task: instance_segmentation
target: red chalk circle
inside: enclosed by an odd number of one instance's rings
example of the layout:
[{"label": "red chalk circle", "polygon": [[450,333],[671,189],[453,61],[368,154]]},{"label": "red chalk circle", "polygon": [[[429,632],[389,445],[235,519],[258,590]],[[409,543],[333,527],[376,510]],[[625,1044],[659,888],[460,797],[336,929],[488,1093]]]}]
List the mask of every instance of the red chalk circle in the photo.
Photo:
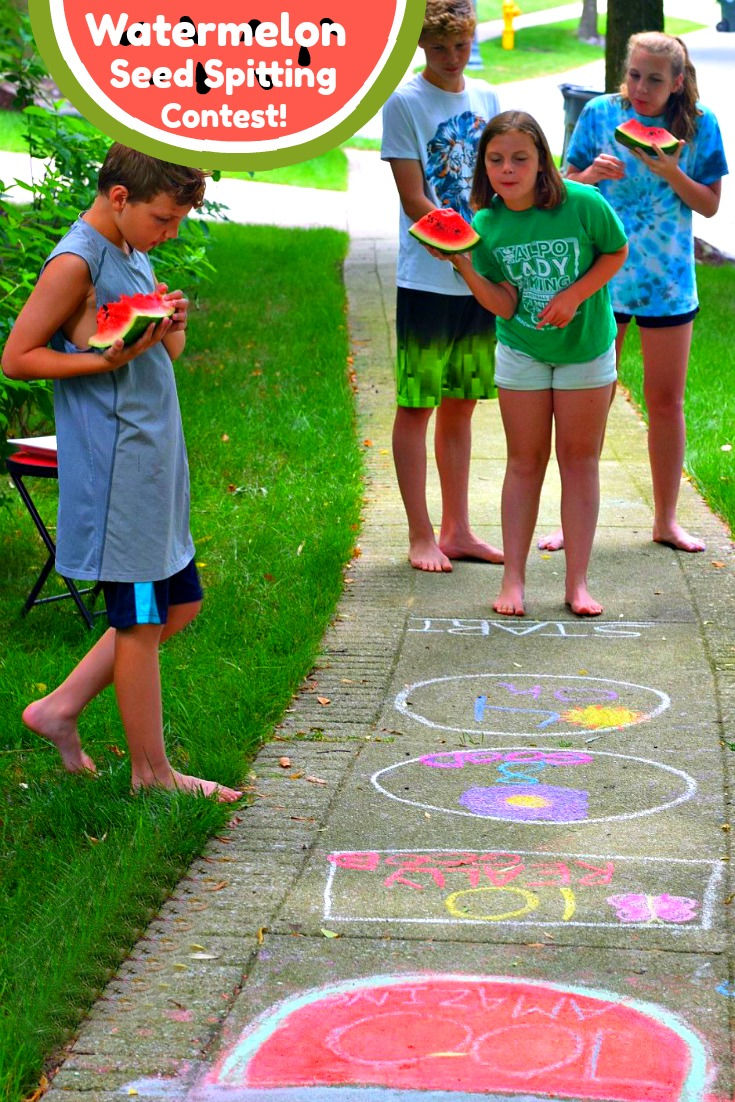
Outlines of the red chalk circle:
[{"label": "red chalk circle", "polygon": [[247,7],[238,0],[211,0],[181,16],[181,3],[165,0],[137,5],[121,0],[30,0],[29,7],[38,48],[63,93],[91,122],[116,139],[163,159],[212,167],[271,168],[301,160],[329,149],[348,137],[378,111],[411,62],[421,28],[424,6],[422,0],[373,0],[372,4],[332,3],[328,0],[255,0]]}]

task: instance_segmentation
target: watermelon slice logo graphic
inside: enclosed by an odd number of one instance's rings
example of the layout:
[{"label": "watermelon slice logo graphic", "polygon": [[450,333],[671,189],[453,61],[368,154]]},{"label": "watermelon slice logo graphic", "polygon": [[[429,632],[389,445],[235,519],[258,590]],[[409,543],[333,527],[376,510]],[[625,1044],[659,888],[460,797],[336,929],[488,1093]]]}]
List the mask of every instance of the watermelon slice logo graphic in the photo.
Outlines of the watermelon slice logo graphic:
[{"label": "watermelon slice logo graphic", "polygon": [[419,36],[425,7],[423,0],[374,0],[369,4],[331,0],[209,0],[198,8],[166,0],[143,3],[138,0],[30,0],[29,9],[38,48],[62,92],[94,125],[117,140],[162,159],[214,168],[271,168],[300,161],[328,150],[347,138],[376,113],[403,76],[413,56]]}]

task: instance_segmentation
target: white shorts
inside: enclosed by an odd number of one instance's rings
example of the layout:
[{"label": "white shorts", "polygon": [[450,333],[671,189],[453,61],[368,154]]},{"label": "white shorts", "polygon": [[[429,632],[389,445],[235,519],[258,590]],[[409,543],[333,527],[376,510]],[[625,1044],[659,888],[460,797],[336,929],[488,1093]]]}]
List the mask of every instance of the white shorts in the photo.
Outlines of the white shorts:
[{"label": "white shorts", "polygon": [[533,357],[505,345],[498,341],[495,356],[495,385],[502,388],[523,391],[552,389],[567,390],[590,389],[605,386],[615,381],[617,377],[615,349],[615,342],[601,355],[591,360],[577,363],[552,364],[539,361]]}]

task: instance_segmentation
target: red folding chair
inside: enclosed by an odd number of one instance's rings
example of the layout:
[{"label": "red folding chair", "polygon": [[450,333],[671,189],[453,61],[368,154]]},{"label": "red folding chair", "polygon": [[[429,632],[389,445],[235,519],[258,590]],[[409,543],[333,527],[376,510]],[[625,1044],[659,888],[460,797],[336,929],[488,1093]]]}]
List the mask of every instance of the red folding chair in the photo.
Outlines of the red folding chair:
[{"label": "red folding chair", "polygon": [[[104,610],[94,611],[92,606],[95,598],[101,589],[101,582],[81,590],[72,579],[61,576],[67,591],[43,597],[39,596],[54,565],[56,546],[39,512],[25,483],[25,479],[30,477],[52,479],[58,479],[57,453],[50,449],[39,451],[22,448],[6,458],[6,465],[11,478],[21,497],[48,552],[47,558],[23,606],[22,615],[26,615],[33,606],[69,598],[73,600],[88,628],[92,628],[95,615],[104,615]],[[88,593],[92,594],[89,608],[82,597]]]}]

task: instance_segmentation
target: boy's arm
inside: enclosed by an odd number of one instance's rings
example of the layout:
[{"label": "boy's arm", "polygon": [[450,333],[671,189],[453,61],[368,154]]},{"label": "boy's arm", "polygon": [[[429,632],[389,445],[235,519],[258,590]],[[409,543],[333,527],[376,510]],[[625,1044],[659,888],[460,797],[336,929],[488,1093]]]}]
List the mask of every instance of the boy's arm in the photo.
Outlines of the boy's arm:
[{"label": "boy's arm", "polygon": [[420,160],[397,158],[392,158],[389,162],[402,206],[407,216],[415,222],[425,214],[435,209],[437,204],[433,202],[425,195],[425,180]]},{"label": "boy's arm", "polygon": [[[47,347],[54,333],[63,327],[84,328],[84,312],[89,312],[88,301],[92,286],[88,266],[80,256],[64,253],[55,258],[46,266],[11,330],[2,355],[2,368],[7,377],[15,379],[52,379],[100,373],[117,369],[163,338],[171,327],[170,319],[165,319],[156,326],[152,325],[138,341],[126,348],[121,340],[105,351],[65,353]],[[94,331],[94,321],[86,334],[85,341]]]}]

